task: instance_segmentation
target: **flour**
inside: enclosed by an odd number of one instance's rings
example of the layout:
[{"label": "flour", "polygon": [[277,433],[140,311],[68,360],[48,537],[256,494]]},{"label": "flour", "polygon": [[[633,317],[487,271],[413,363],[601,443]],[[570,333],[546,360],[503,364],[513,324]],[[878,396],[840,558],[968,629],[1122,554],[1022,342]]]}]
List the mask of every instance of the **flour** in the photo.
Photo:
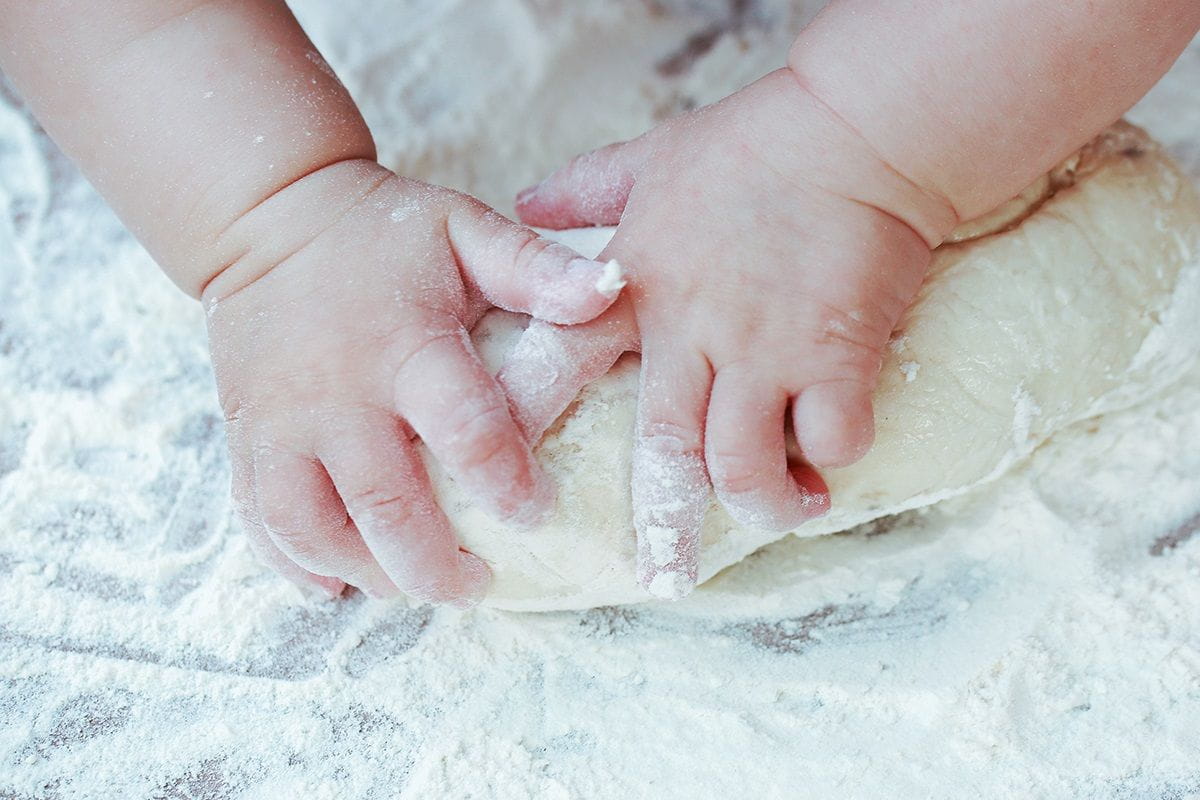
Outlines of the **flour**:
[{"label": "flour", "polygon": [[[980,490],[836,536],[778,542],[677,603],[539,615],[406,607],[362,598],[315,603],[255,564],[232,516],[220,415],[204,348],[204,310],[175,290],[44,137],[0,80],[0,795],[31,798],[234,797],[390,798],[935,797],[1187,798],[1200,794],[1195,721],[1200,711],[1200,372],[1145,405],[1078,425],[1039,449],[1024,466]],[[661,116],[717,96],[776,64],[803,13],[785,11],[783,1],[738,4],[737,14],[715,0],[365,2],[354,16],[342,4],[296,3],[317,44],[365,107],[386,158],[417,176],[479,193],[498,206],[575,151],[635,134]],[[1135,114],[1200,179],[1200,45],[1196,44]]]},{"label": "flour", "polygon": [[623,269],[617,260],[613,259],[606,262],[603,273],[597,281],[595,287],[597,291],[607,295],[612,295],[618,292],[628,284],[623,275]]}]

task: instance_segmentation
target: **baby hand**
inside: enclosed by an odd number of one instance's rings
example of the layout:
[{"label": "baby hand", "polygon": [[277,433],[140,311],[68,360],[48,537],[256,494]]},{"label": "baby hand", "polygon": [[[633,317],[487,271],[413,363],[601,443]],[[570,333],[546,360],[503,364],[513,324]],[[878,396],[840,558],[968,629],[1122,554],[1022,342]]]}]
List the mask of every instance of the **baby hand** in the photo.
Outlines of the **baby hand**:
[{"label": "baby hand", "polygon": [[466,333],[491,304],[567,325],[602,313],[614,297],[596,290],[602,267],[507,220],[476,201],[449,190],[398,177],[371,161],[348,161],[325,168],[288,187],[238,221],[226,236],[249,243],[247,252],[204,288],[213,361],[231,449],[234,500],[257,553],[270,565],[294,581],[335,594],[348,582],[378,597],[407,593],[418,600],[466,605],[481,596],[490,575],[484,562],[459,548],[447,519],[438,506],[411,437],[418,434],[440,464],[494,516],[532,524],[553,504],[553,491],[510,414],[506,397],[476,354]]},{"label": "baby hand", "polygon": [[[642,367],[633,469],[634,520],[639,540],[639,580],[656,596],[682,597],[696,581],[698,539],[710,483],[727,511],[743,525],[784,531],[828,510],[828,492],[813,467],[843,467],[861,458],[873,441],[872,395],[889,335],[920,287],[934,245],[954,224],[953,209],[889,168],[834,112],[823,106],[788,70],[780,70],[716,104],[662,125],[639,139],[584,155],[517,199],[519,215],[529,224],[555,228],[618,224],[617,232],[600,259],[617,258],[631,277],[627,298],[598,320],[568,331],[533,325],[501,379],[518,395],[530,370],[520,355],[536,350],[564,354],[559,388],[539,401],[559,405],[640,338]],[[804,461],[789,460],[784,446],[788,419]]]}]

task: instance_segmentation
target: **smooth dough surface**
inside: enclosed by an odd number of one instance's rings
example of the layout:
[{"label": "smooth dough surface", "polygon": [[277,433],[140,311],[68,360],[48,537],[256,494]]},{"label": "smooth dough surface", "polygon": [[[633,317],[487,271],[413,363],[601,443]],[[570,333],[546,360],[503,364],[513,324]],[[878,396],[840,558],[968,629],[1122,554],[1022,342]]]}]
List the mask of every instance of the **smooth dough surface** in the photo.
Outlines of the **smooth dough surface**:
[{"label": "smooth dough surface", "polygon": [[[893,338],[876,395],[877,443],[857,465],[824,473],[832,492],[832,512],[793,531],[798,536],[822,535],[957,494],[1003,473],[1057,430],[1073,422],[1137,402],[1166,386],[1194,356],[1200,339],[1200,207],[1194,189],[1142,130],[1121,122],[990,217],[965,224],[935,254],[930,276]],[[539,445],[539,457],[560,488],[557,516],[539,530],[521,531],[488,518],[427,458],[438,496],[467,548],[492,566],[494,583],[484,605],[517,610],[571,609],[648,600],[634,578],[635,539],[629,497],[630,456],[638,375],[637,356],[625,355],[608,375],[586,388]],[[703,531],[700,570],[702,581],[784,534],[738,526],[712,498]],[[494,311],[474,333],[485,359],[496,368],[524,325],[521,317]],[[591,229],[554,234],[586,255],[595,256],[607,241],[612,229]]]}]

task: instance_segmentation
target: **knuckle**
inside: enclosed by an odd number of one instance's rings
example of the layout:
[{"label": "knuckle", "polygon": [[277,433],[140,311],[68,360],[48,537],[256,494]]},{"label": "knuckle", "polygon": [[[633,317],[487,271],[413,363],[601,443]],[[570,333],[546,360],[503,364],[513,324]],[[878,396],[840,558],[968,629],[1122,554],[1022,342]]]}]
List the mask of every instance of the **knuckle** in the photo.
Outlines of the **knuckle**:
[{"label": "knuckle", "polygon": [[258,521],[275,537],[290,542],[302,539],[310,538],[310,526],[304,524],[301,513],[288,506],[281,504],[262,504],[257,510]]},{"label": "knuckle", "polygon": [[508,257],[518,272],[525,270],[535,261],[550,244],[531,229],[513,222],[491,209],[484,206],[477,219],[477,225],[481,226],[481,252]]},{"label": "knuckle", "polygon": [[883,361],[883,351],[890,334],[890,326],[875,324],[873,315],[857,311],[844,311],[831,306],[823,306],[813,315],[814,323],[809,332],[815,351],[807,361],[807,369],[828,379],[856,380],[859,375],[877,372]]},{"label": "knuckle", "polygon": [[762,489],[769,477],[759,454],[745,451],[721,451],[711,454],[709,461],[709,468],[714,487],[718,492],[728,495],[745,495]]},{"label": "knuckle", "polygon": [[295,549],[310,552],[333,547],[339,538],[339,532],[345,522],[345,516],[338,508],[299,501],[295,498],[278,498],[275,502],[265,503],[260,502],[257,511],[258,522],[276,539],[288,544]]},{"label": "knuckle", "polygon": [[356,560],[343,539],[337,535],[336,531],[318,520],[313,520],[311,524],[305,524],[303,520],[293,517],[283,520],[276,520],[274,524],[264,521],[264,527],[275,544],[305,569],[322,574],[345,572],[354,565]]},{"label": "knuckle", "polygon": [[386,361],[394,378],[398,380],[405,377],[409,367],[419,360],[428,350],[441,343],[455,340],[462,335],[461,328],[456,321],[452,325],[449,321],[422,319],[405,326],[393,333],[387,349]]},{"label": "knuckle", "polygon": [[859,395],[870,397],[873,385],[857,376],[844,376],[835,374],[828,377],[818,377],[808,382],[804,387],[803,392],[807,392],[818,387],[834,391],[834,397],[840,397],[843,401],[848,397]]},{"label": "knuckle", "polygon": [[666,454],[681,455],[696,453],[702,449],[702,437],[697,427],[668,420],[647,420],[639,424],[638,436],[640,445],[649,450]]},{"label": "knuckle", "polygon": [[357,520],[368,520],[386,513],[390,523],[402,526],[415,515],[415,511],[410,495],[395,492],[395,488],[373,485],[369,485],[345,496],[344,501],[351,517]]},{"label": "knuckle", "polygon": [[525,275],[545,271],[549,268],[554,266],[555,257],[558,246],[540,237],[535,233],[527,229],[523,229],[514,234],[517,238],[514,259],[514,266],[518,275]]},{"label": "knuckle", "polygon": [[858,350],[876,351],[880,348],[877,342],[879,336],[870,321],[872,316],[860,310],[847,310],[828,304],[820,304],[814,317],[817,324],[817,340],[818,344],[833,345]]},{"label": "knuckle", "polygon": [[446,447],[457,454],[457,461],[460,467],[469,468],[480,466],[492,460],[507,449],[510,431],[508,409],[494,402],[466,403],[458,406],[449,413],[443,424],[443,432]]}]

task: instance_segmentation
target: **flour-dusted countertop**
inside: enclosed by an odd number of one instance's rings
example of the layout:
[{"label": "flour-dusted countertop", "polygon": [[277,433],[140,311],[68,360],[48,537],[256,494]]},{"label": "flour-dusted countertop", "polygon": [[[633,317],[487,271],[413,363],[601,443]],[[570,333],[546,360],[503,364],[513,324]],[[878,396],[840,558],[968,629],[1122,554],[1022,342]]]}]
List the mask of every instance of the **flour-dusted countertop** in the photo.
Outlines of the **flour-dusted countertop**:
[{"label": "flour-dusted countertop", "polygon": [[[1200,535],[1200,370],[1155,402],[1068,430],[1012,475],[959,500],[821,540],[784,540],[729,570],[685,602],[538,615],[415,609],[350,597],[313,604],[253,563],[229,511],[223,432],[206,357],[201,309],[177,293],[35,125],[8,87],[0,83],[0,797],[636,798],[641,797],[1021,797],[1180,798],[1200,796]],[[514,191],[571,152],[636,132],[664,115],[717,96],[771,65],[806,12],[782,0],[747,3],[624,0],[576,10],[548,0],[419,2],[414,24],[400,22],[401,3],[367,2],[358,17],[309,0],[297,10],[366,110],[388,163],[477,193],[503,207]],[[1200,41],[1132,115],[1200,179]],[[466,55],[444,55],[455,41]]]}]

